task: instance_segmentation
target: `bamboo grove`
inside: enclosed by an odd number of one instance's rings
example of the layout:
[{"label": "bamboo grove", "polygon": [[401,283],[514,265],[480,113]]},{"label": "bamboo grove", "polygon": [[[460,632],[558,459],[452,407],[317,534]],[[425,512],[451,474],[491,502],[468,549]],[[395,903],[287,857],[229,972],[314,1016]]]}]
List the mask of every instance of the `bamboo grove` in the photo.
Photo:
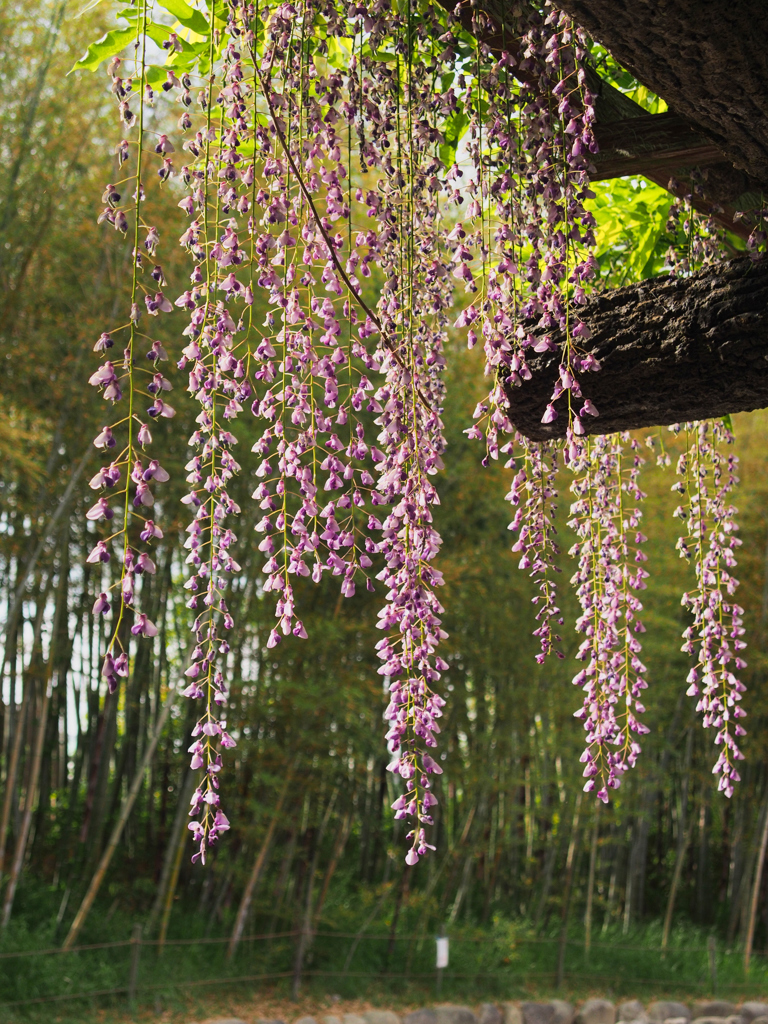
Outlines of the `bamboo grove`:
[{"label": "bamboo grove", "polygon": [[[480,469],[475,429],[491,451],[498,439],[482,371],[490,352],[465,346],[478,317],[436,278],[426,307],[391,312],[393,335],[402,338],[439,308],[432,362],[421,379],[381,350],[373,356],[349,340],[378,312],[353,310],[339,266],[330,267],[342,290],[310,307],[329,332],[345,331],[344,372],[322,378],[360,398],[349,443],[376,435],[365,376],[385,368],[421,407],[413,380],[441,406],[447,457],[428,415],[416,430],[433,439],[423,456],[446,463],[428,493],[443,549],[422,558],[442,574],[440,671],[443,697],[435,788],[419,785],[420,815],[431,817],[434,854],[413,874],[402,863],[407,821],[388,812],[401,798],[379,737],[386,700],[377,653],[377,599],[363,581],[382,569],[381,551],[355,540],[353,571],[328,572],[316,585],[299,570],[281,591],[280,632],[298,634],[276,643],[274,603],[260,570],[272,553],[257,528],[282,492],[266,490],[254,501],[267,451],[262,423],[238,418],[239,469],[227,483],[227,500],[242,510],[225,552],[238,568],[226,589],[226,685],[216,686],[219,710],[238,746],[224,750],[229,833],[202,873],[189,865],[188,807],[199,784],[187,750],[199,713],[176,693],[179,679],[201,661],[190,638],[195,614],[184,586],[190,542],[186,479],[199,407],[174,375],[172,419],[159,359],[179,360],[178,326],[165,311],[167,281],[189,278],[186,255],[167,244],[152,290],[137,289],[136,247],[155,257],[152,222],[126,238],[93,208],[106,181],[105,211],[119,211],[115,168],[113,102],[102,76],[66,75],[83,33],[112,27],[97,8],[74,21],[66,3],[5,14],[3,78],[11,128],[4,138],[0,264],[2,276],[2,601],[4,620],[2,727],[3,802],[0,841],[4,929],[36,924],[36,893],[48,892],[69,935],[88,892],[106,908],[116,901],[163,933],[173,925],[174,896],[199,909],[208,925],[237,937],[255,912],[280,923],[346,922],[349,894],[364,892],[396,928],[398,908],[418,908],[431,922],[521,917],[541,931],[567,909],[557,879],[568,866],[572,918],[622,927],[676,910],[733,936],[766,927],[752,912],[757,850],[768,812],[762,703],[768,587],[759,414],[734,423],[742,480],[741,604],[754,641],[743,675],[752,725],[742,783],[726,803],[711,784],[711,742],[697,727],[685,680],[692,666],[678,639],[692,619],[679,597],[692,583],[676,548],[674,462],[686,455],[685,434],[656,433],[651,454],[643,436],[594,457],[565,469],[579,488],[623,456],[631,484],[634,458],[645,458],[638,485],[646,492],[643,547],[653,570],[647,581],[643,661],[656,698],[648,704],[643,756],[606,808],[581,795],[580,726],[573,718],[571,678],[580,637],[554,620],[578,621],[577,597],[560,592],[557,609],[543,580],[517,571],[521,548],[512,554],[504,494],[525,487],[518,470],[492,458]],[[126,313],[126,328],[154,384],[152,442],[163,472],[133,483],[154,485],[152,569],[126,576],[124,559],[90,557],[99,541],[89,483],[105,463],[91,441],[104,430],[104,402],[85,382],[94,372],[93,343]],[[188,231],[184,196],[161,173],[179,139],[147,105],[158,149],[135,194],[157,223]],[[606,226],[611,193],[597,189],[578,217],[595,234],[590,261],[599,287],[641,244],[629,228],[617,239]],[[395,276],[429,278],[423,250],[409,249],[407,269],[362,244],[356,258],[365,304]],[[656,225],[647,262],[658,273],[679,240],[680,210],[648,189],[643,224]],[[586,536],[577,511],[544,558],[570,578]],[[335,162],[376,215],[344,137]],[[268,297],[256,289],[237,314],[271,329]],[[92,615],[94,600],[122,593],[123,618]],[[454,219],[455,280],[472,278]],[[118,824],[122,829],[101,889],[92,884]],[[481,211],[473,245],[489,245],[494,224]],[[356,467],[358,485],[368,489],[363,519],[376,513],[373,487]],[[155,313],[148,361],[138,327]],[[243,405],[242,380],[233,364],[230,401]],[[312,415],[331,418],[311,387]],[[179,33],[168,49],[183,54],[192,45]],[[220,260],[239,251],[233,227]],[[543,627],[530,637],[532,599]],[[338,248],[350,259],[356,247],[343,236]],[[197,107],[207,119],[215,112],[206,97]],[[426,174],[412,152],[409,175]],[[540,656],[560,645],[562,660]],[[295,524],[300,504],[284,504]],[[172,37],[170,22],[155,49]],[[75,929],[96,927],[85,915]],[[105,675],[104,651],[115,653]]]}]

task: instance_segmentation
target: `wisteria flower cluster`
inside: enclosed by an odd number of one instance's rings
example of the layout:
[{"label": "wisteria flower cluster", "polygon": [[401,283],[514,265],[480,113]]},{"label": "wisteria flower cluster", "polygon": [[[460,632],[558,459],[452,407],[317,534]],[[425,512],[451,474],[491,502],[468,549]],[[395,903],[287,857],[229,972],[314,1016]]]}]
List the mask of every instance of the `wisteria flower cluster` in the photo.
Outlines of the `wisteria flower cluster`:
[{"label": "wisteria flower cluster", "polygon": [[731,571],[736,565],[735,550],[742,544],[737,535],[736,509],[729,500],[738,479],[735,474],[738,460],[734,454],[723,450],[734,442],[729,426],[720,421],[685,424],[688,444],[677,465],[678,482],[672,487],[683,499],[675,512],[686,528],[677,545],[681,556],[693,563],[697,586],[683,595],[682,603],[691,612],[692,622],[684,631],[683,651],[696,659],[687,679],[689,696],[698,697],[697,710],[703,713],[703,727],[716,729],[715,744],[722,748],[712,772],[719,776],[718,788],[730,797],[733,792],[733,783],[741,780],[736,763],[744,758],[737,741],[746,734],[740,721],[746,714],[740,704],[745,687],[734,673],[747,667],[741,653],[745,647],[742,608],[732,600],[739,583]]},{"label": "wisteria flower cluster", "polygon": [[576,475],[571,488],[577,500],[572,504],[570,525],[580,538],[570,552],[578,561],[578,569],[572,580],[582,611],[575,628],[586,636],[579,648],[576,658],[587,663],[572,681],[584,691],[584,704],[575,716],[584,722],[588,742],[582,758],[587,792],[598,786],[598,798],[607,803],[609,790],[618,788],[624,771],[635,765],[641,749],[637,737],[649,731],[637,718],[645,710],[640,698],[647,686],[638,635],[645,631],[638,614],[643,607],[636,593],[646,588],[645,556],[640,545],[647,539],[639,530],[642,514],[638,504],[645,496],[638,484],[640,468],[644,461],[639,454],[639,442],[625,433],[586,439],[574,468]]},{"label": "wisteria flower cluster", "polygon": [[[244,0],[211,0],[202,11],[180,0],[139,1],[119,14],[130,25],[91,47],[79,65],[94,69],[106,58],[123,134],[116,162],[128,175],[105,186],[101,219],[132,240],[130,318],[102,334],[95,346],[103,361],[90,379],[119,415],[94,441],[107,458],[90,485],[102,493],[87,518],[117,522],[118,530],[98,540],[88,561],[104,564],[117,553],[121,573],[97,598],[94,612],[113,615],[103,670],[111,691],[129,668],[129,633],[151,637],[158,631],[136,603],[136,577],[155,570],[149,547],[163,532],[148,515],[167,473],[148,453],[152,421],[173,419],[163,345],[151,337],[152,318],[182,310],[187,320],[176,361],[199,410],[187,465],[187,601],[195,619],[184,693],[201,706],[189,751],[203,778],[192,798],[191,825],[199,860],[229,826],[219,792],[224,749],[236,745],[226,726],[229,581],[241,570],[232,554],[238,506],[232,497],[238,418],[255,417],[257,544],[264,558],[263,590],[275,600],[275,621],[265,646],[307,636],[298,605],[297,577],[337,579],[343,597],[384,584],[378,652],[389,699],[385,716],[391,769],[405,784],[392,809],[410,822],[408,864],[428,852],[443,698],[436,692],[443,672],[438,534],[432,521],[443,454],[444,355],[450,326],[465,330],[469,348],[482,343],[490,386],[467,433],[485,442],[486,461],[504,455],[514,474],[509,494],[520,564],[536,581],[537,661],[562,653],[557,595],[556,472],[563,464],[575,474],[573,510],[585,668],[575,680],[585,688],[586,787],[605,799],[637,757],[644,669],[639,659],[639,590],[643,589],[637,443],[624,437],[588,439],[599,412],[580,390],[584,375],[601,369],[588,347],[590,330],[578,315],[596,271],[590,182],[595,100],[586,86],[587,37],[568,17],[547,4],[543,13],[515,7],[502,27],[502,47],[484,42],[493,28],[478,9],[448,11],[426,2],[307,0],[260,5]],[[530,378],[530,352],[558,351],[559,374],[541,421],[567,420],[565,446],[532,442],[514,433],[505,392]],[[157,257],[161,234],[148,218],[144,183],[154,171],[161,186],[175,190],[185,223],[178,241],[189,257],[189,286],[172,295]],[[180,109],[175,128],[165,105],[154,102],[160,95]],[[465,305],[456,319],[456,289]]]}]

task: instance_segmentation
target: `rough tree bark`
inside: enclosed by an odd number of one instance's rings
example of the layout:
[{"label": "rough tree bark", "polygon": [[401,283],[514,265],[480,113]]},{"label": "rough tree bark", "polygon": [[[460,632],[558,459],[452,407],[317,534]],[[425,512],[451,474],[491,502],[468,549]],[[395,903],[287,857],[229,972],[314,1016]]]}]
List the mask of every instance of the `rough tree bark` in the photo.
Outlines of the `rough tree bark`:
[{"label": "rough tree bark", "polygon": [[[690,27],[683,19],[695,16],[693,0],[689,0],[684,16],[672,25],[660,18],[673,41],[668,56],[668,74],[656,81],[654,74],[645,74],[645,59],[650,59],[634,36],[621,50],[632,55],[635,49],[641,49],[631,66],[613,48],[613,39],[620,46],[624,36],[643,24],[642,16],[634,20],[625,9],[627,0],[618,11],[610,0],[567,0],[557,3],[600,39],[617,59],[646,84],[653,78],[652,88],[671,105],[669,114],[649,115],[647,111],[601,78],[595,69],[587,68],[587,86],[595,97],[596,130],[600,151],[596,159],[599,179],[629,174],[641,174],[680,197],[693,192],[693,206],[727,228],[746,237],[750,228],[732,218],[736,210],[751,210],[761,203],[761,192],[768,182],[768,169],[756,160],[748,167],[738,149],[731,153],[729,133],[711,129],[709,121],[684,116],[689,108],[676,103],[677,92],[669,93],[667,79],[681,67],[683,76],[694,91],[702,85],[695,81],[699,66],[685,49]],[[482,39],[494,52],[515,51],[517,46],[508,0],[480,0],[476,9],[452,0],[440,0],[447,9],[455,9],[464,27]],[[722,37],[715,35],[709,41],[710,50],[722,49]],[[766,82],[766,77],[749,64],[750,72],[756,82]],[[694,191],[690,172],[695,166],[702,174]],[[699,42],[707,36],[700,24],[694,34]],[[608,30],[604,33],[602,19],[608,21]],[[641,127],[633,123],[639,118],[645,123]],[[727,32],[725,38],[731,41],[734,32]],[[652,0],[644,0],[643,8],[650,6]],[[600,8],[600,18],[590,10]],[[761,98],[765,90],[753,93]],[[737,75],[742,68],[737,59]],[[628,24],[614,24],[622,19]],[[717,18],[708,20],[715,26]]]},{"label": "rough tree bark", "polygon": [[[660,278],[594,296],[579,312],[593,334],[585,347],[599,359],[602,370],[583,374],[580,382],[584,396],[592,400],[601,415],[582,417],[588,433],[602,433],[709,418],[768,406],[768,259],[741,258],[703,269],[689,278]],[[567,424],[564,414],[548,425],[540,422],[558,374],[559,353],[529,351],[531,378],[517,387],[506,384],[512,422],[521,433],[534,440],[564,437]],[[532,325],[533,336],[546,333]],[[553,334],[555,344],[564,340]]]},{"label": "rough tree bark", "polygon": [[565,10],[641,82],[666,100],[673,112],[687,119],[714,143],[735,165],[763,183],[768,181],[768,51],[764,45],[768,34],[768,5],[741,0],[725,3],[678,0],[674,3],[660,3],[656,0],[558,0],[557,6]]}]

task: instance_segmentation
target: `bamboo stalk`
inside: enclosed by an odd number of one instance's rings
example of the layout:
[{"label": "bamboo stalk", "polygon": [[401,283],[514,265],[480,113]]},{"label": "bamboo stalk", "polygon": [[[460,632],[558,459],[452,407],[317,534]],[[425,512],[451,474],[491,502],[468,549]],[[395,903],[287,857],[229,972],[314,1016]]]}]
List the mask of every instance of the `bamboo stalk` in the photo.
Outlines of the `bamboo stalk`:
[{"label": "bamboo stalk", "polygon": [[6,849],[7,835],[13,797],[15,790],[22,745],[32,686],[29,682],[24,693],[13,739],[13,744],[8,772],[5,785],[5,792],[0,823],[0,880],[2,880]]},{"label": "bamboo stalk", "polygon": [[62,947],[67,950],[72,948],[94,903],[141,788],[146,768],[151,760],[178,694],[177,689],[171,689],[168,693],[151,738],[146,748],[141,762],[137,770],[130,789],[123,803],[118,819],[82,902],[73,921]]},{"label": "bamboo stalk", "polygon": [[760,845],[756,866],[751,898],[749,918],[744,950],[744,968],[745,976],[748,976],[749,972],[757,913],[757,908],[768,841],[768,791],[763,804],[762,813],[763,824]]},{"label": "bamboo stalk", "polygon": [[301,983],[301,978],[305,956],[312,942],[312,913],[314,889],[314,882],[322,840],[328,825],[338,794],[338,788],[334,788],[316,836],[314,851],[307,877],[305,903],[302,922],[297,944],[292,981],[292,996],[294,1000],[298,999]]},{"label": "bamboo stalk", "polygon": [[664,952],[667,947],[672,921],[677,891],[682,873],[682,869],[690,837],[690,828],[686,825],[689,775],[692,756],[693,736],[693,729],[689,726],[686,747],[685,767],[680,804],[679,836],[677,853],[665,916],[661,948]]},{"label": "bamboo stalk", "polygon": [[347,812],[343,820],[334,850],[326,871],[320,893],[314,911],[314,926],[317,927],[331,881],[335,872],[349,836],[351,825],[351,813]]},{"label": "bamboo stalk", "polygon": [[179,793],[178,803],[164,859],[163,867],[154,902],[145,929],[147,937],[152,935],[158,917],[165,909],[169,894],[172,902],[175,885],[171,885],[174,877],[178,878],[178,874],[175,870],[175,864],[180,858],[179,849],[183,850],[186,831],[185,824],[188,816],[187,811],[196,780],[195,772],[187,767]]},{"label": "bamboo stalk", "polygon": [[241,939],[256,887],[266,861],[280,816],[285,799],[291,783],[297,759],[293,758],[288,767],[282,788],[265,836],[256,857],[247,883],[241,899],[235,923],[228,947],[227,958],[232,959]]},{"label": "bamboo stalk", "polygon": [[52,659],[49,659],[49,670],[44,685],[42,704],[40,711],[31,772],[25,798],[25,804],[21,830],[17,840],[4,900],[0,929],[5,930],[9,922],[26,851],[32,819],[33,808],[37,793],[47,722],[47,713],[51,692]]},{"label": "bamboo stalk", "polygon": [[561,926],[558,945],[558,955],[556,979],[556,987],[561,988],[564,980],[568,922],[575,862],[579,836],[579,825],[580,811],[583,795],[581,790],[577,795],[574,810],[571,833],[566,862],[565,890],[561,915]]},{"label": "bamboo stalk", "polygon": [[681,843],[678,848],[665,916],[661,947],[664,952],[667,948],[671,927],[676,896],[682,874],[682,870],[690,838],[690,829],[686,829]]},{"label": "bamboo stalk", "polygon": [[172,862],[172,866],[163,904],[163,912],[158,939],[159,939],[159,951],[164,948],[173,905],[174,896],[178,883],[187,833],[187,829],[181,828],[177,837],[175,852]]},{"label": "bamboo stalk", "polygon": [[599,829],[599,817],[601,802],[596,802],[591,844],[586,908],[585,915],[585,951],[589,953],[591,946],[592,915],[593,907],[594,889]]},{"label": "bamboo stalk", "polygon": [[[89,443],[84,455],[73,472],[66,488],[56,508],[51,515],[41,535],[35,548],[29,557],[16,582],[16,587],[13,604],[8,614],[6,636],[10,635],[16,628],[18,619],[25,597],[25,589],[27,581],[35,568],[46,544],[58,523],[67,506],[88,462],[94,453],[93,445]],[[0,675],[4,673],[5,666],[7,662],[7,651],[8,647],[6,643],[5,647]]]}]

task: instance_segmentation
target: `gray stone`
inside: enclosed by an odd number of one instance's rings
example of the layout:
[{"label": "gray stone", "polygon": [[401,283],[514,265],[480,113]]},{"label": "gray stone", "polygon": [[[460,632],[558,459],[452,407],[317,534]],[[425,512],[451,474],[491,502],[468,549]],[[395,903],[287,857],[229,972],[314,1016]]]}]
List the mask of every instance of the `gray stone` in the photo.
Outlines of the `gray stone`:
[{"label": "gray stone", "polygon": [[574,1009],[571,1004],[563,1000],[555,999],[550,1001],[554,1009],[554,1024],[573,1024],[574,1020]]},{"label": "gray stone", "polygon": [[504,1024],[504,1016],[501,1009],[495,1003],[482,1003],[480,1007],[480,1012],[478,1018],[480,1024]]},{"label": "gray stone", "polygon": [[645,1010],[643,1004],[638,1000],[625,1001],[619,1005],[617,1014],[619,1021],[630,1022],[646,1018]]},{"label": "gray stone", "polygon": [[762,1015],[758,1017],[752,1018],[751,1022],[747,1022],[745,1017],[741,1017],[737,1019],[742,1022],[744,1024],[768,1024],[768,1015]]},{"label": "gray stone", "polygon": [[202,1023],[204,1024],[245,1024],[247,1023],[239,1018],[216,1018],[214,1019],[210,1019]]},{"label": "gray stone", "polygon": [[616,1012],[615,1005],[611,1002],[607,1000],[597,998],[593,998],[586,1001],[576,1014],[576,1024],[615,1024],[616,1020]]},{"label": "gray stone", "polygon": [[428,1008],[424,1008],[411,1012],[403,1017],[403,1024],[437,1024],[437,1015],[434,1009]]},{"label": "gray stone", "polygon": [[293,1024],[317,1024],[316,1018],[306,1015],[297,1019]]},{"label": "gray stone", "polygon": [[465,1006],[449,1005],[439,1006],[435,1007],[436,1020],[436,1024],[477,1024],[477,1019],[473,1011],[469,1008]]},{"label": "gray stone", "polygon": [[[271,1019],[259,1018],[257,1024],[285,1024],[285,1022],[279,1019]],[[214,1024],[222,1024],[221,1020],[214,1022]],[[244,1024],[244,1022],[240,1022],[240,1024]],[[226,1022],[223,1023],[226,1024]]]},{"label": "gray stone", "polygon": [[647,1012],[650,1020],[656,1024],[663,1024],[663,1022],[673,1018],[684,1018],[686,1022],[691,1022],[691,1014],[689,1008],[685,1005],[681,1003],[672,1001],[657,1001],[649,1004]]},{"label": "gray stone", "polygon": [[760,1002],[750,1001],[752,1002],[746,1002],[738,1009],[738,1013],[749,1022],[754,1020],[759,1017],[768,1016],[768,1004]]},{"label": "gray stone", "polygon": [[366,1024],[365,1020],[361,1015],[350,1013],[345,1013],[342,1018],[343,1024]]},{"label": "gray stone", "polygon": [[362,1016],[366,1024],[400,1024],[400,1018],[394,1012],[386,1010],[371,1010],[363,1012]]},{"label": "gray stone", "polygon": [[693,1003],[693,1019],[710,1017],[721,1018],[726,1018],[737,1014],[736,1006],[732,1003],[723,1001],[708,1001],[700,1000]]},{"label": "gray stone", "polygon": [[321,1024],[342,1024],[341,1018],[335,1015],[326,1015],[320,1018]]},{"label": "gray stone", "polygon": [[523,1003],[521,1007],[522,1012],[523,1024],[573,1024],[574,1015],[572,1005],[564,1001],[555,999],[545,1003]]},{"label": "gray stone", "polygon": [[692,1024],[727,1024],[727,1019],[729,1018],[711,1015],[695,1017]]},{"label": "gray stone", "polygon": [[523,1017],[519,1006],[512,1002],[505,1002],[502,1004],[503,1018],[504,1024],[523,1024]]},{"label": "gray stone", "polygon": [[523,1024],[555,1024],[555,1008],[551,1002],[545,1003],[524,1002],[521,1006]]}]

